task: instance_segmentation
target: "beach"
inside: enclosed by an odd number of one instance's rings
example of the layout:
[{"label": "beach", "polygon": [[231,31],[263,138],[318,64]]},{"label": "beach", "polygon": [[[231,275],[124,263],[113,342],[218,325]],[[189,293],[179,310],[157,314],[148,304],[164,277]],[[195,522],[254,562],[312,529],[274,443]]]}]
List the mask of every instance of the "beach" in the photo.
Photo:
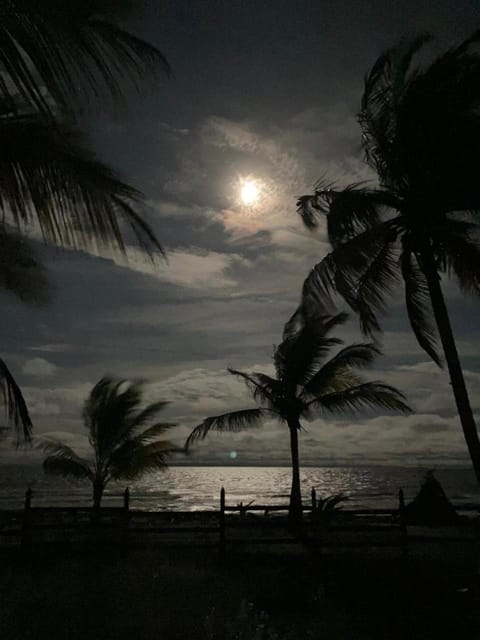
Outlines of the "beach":
[{"label": "beach", "polygon": [[0,628],[4,639],[82,638],[89,637],[110,639],[163,637],[194,640],[324,638],[343,640],[398,638],[477,638],[480,631],[478,612],[480,601],[477,561],[451,552],[433,558],[389,556],[366,553],[319,554],[299,553],[298,549],[282,549],[281,555],[268,549],[231,552],[222,560],[216,551],[183,548],[145,549],[122,554],[110,547],[80,553],[64,550],[2,554]]}]

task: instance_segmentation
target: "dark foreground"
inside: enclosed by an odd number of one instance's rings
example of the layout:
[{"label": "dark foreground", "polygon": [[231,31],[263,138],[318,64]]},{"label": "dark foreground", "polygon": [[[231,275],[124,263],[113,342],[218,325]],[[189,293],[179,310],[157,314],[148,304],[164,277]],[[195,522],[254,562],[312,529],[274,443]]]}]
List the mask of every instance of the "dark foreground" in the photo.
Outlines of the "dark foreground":
[{"label": "dark foreground", "polygon": [[193,640],[353,639],[480,638],[480,587],[476,549],[451,546],[430,554],[417,553],[405,558],[398,553],[385,554],[381,551],[315,553],[292,547],[228,553],[222,561],[216,550],[160,549],[130,551],[126,556],[112,549],[91,551],[4,551],[1,556],[0,599],[0,637],[4,640],[97,638],[103,640],[138,640],[150,638]]}]

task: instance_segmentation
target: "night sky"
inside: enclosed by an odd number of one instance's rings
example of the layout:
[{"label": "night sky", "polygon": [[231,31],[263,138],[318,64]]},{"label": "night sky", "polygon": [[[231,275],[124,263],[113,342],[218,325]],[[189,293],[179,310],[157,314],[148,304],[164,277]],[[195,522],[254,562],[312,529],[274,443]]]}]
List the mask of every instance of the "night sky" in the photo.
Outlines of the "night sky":
[{"label": "night sky", "polygon": [[[148,400],[169,399],[168,416],[181,424],[173,436],[179,444],[204,417],[254,405],[240,381],[227,374],[226,367],[271,372],[272,345],[280,342],[283,325],[296,308],[304,276],[329,248],[322,230],[315,236],[303,229],[295,210],[296,196],[310,192],[315,181],[323,175],[341,184],[374,178],[362,161],[359,127],[356,118],[365,74],[382,51],[404,37],[427,31],[437,36],[429,51],[433,54],[469,35],[479,25],[480,9],[478,1],[397,1],[172,0],[159,3],[152,0],[127,24],[131,30],[160,48],[172,65],[174,78],[145,82],[139,94],[130,93],[127,105],[84,117],[96,153],[117,168],[128,181],[143,191],[149,204],[145,214],[168,253],[169,263],[152,263],[131,247],[128,266],[118,258],[40,247],[57,292],[50,306],[33,310],[2,292],[2,353],[25,393],[38,434],[56,435],[83,451],[86,445],[80,416],[82,403],[94,383],[104,374],[149,380]],[[301,461],[312,464],[341,463],[435,464],[468,462],[446,372],[439,370],[418,347],[405,320],[401,286],[385,321],[384,353],[369,376],[393,384],[406,393],[415,413],[408,417],[368,414],[316,420],[301,435]],[[189,457],[187,463],[272,464],[288,462],[288,432],[274,423],[238,435],[212,436]],[[478,301],[462,297],[452,282],[444,284],[474,409],[480,414],[480,348],[477,338]],[[240,199],[241,185],[250,178],[259,187],[259,199],[246,207]],[[1,453],[4,459],[22,461],[33,454],[15,453],[5,441]],[[354,320],[341,333],[348,341],[361,339]],[[232,449],[238,454],[234,463],[228,455]]]}]

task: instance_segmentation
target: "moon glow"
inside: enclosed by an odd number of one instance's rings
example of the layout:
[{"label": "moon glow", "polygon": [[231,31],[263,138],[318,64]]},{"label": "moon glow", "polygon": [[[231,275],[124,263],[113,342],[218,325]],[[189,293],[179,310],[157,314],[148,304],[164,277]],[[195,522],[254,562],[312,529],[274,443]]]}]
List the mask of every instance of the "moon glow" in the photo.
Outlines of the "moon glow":
[{"label": "moon glow", "polygon": [[246,180],[241,188],[241,199],[244,205],[251,205],[255,203],[258,199],[259,195],[259,190],[254,180]]}]

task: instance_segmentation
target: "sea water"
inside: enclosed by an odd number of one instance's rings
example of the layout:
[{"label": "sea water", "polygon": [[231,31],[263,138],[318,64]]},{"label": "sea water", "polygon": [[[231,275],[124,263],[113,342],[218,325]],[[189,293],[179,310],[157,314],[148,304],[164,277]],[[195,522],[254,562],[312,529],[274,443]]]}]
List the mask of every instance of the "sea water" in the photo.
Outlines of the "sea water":
[{"label": "sea water", "polygon": [[[104,505],[121,505],[121,496],[125,486],[130,485],[130,508],[145,510],[201,510],[218,509],[220,488],[225,487],[227,504],[232,505],[252,503],[259,505],[272,504],[287,504],[292,472],[288,467],[198,466],[176,466],[161,472],[151,473],[140,481],[111,484],[104,498]],[[395,508],[398,504],[398,489],[403,489],[407,501],[414,497],[428,468],[407,468],[379,466],[357,467],[304,467],[301,471],[301,483],[304,502],[310,503],[310,491],[314,486],[318,497],[343,493],[350,498],[345,508]],[[89,506],[91,502],[91,490],[88,483],[45,476],[40,467],[0,464],[0,509],[22,509],[26,489],[30,487],[33,491],[32,506]],[[470,468],[442,468],[434,471],[450,499],[457,505],[480,505],[480,489]]]}]

